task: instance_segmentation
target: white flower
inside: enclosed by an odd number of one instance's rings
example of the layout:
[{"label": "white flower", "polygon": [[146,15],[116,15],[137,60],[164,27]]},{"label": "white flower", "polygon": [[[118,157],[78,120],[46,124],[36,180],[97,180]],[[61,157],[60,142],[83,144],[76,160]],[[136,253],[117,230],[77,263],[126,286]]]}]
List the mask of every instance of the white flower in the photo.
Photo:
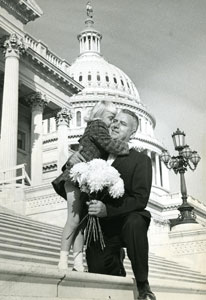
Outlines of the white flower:
[{"label": "white flower", "polygon": [[86,176],[87,176],[88,168],[88,167],[87,163],[83,162],[76,164],[71,168],[70,172],[70,176],[72,181],[77,182],[80,184],[83,184]]},{"label": "white flower", "polygon": [[110,186],[109,190],[109,194],[114,198],[119,198],[119,197],[123,196],[124,192],[124,184],[122,179],[120,177],[119,179],[114,185]]},{"label": "white flower", "polygon": [[119,173],[115,168],[110,165],[105,161],[101,159],[94,159],[86,163],[82,162],[77,164],[70,170],[70,175],[73,182],[78,182],[80,187],[81,191],[86,191],[84,192],[91,193],[101,191],[107,187],[109,193],[113,198],[117,198],[123,195],[124,191],[124,185]]}]

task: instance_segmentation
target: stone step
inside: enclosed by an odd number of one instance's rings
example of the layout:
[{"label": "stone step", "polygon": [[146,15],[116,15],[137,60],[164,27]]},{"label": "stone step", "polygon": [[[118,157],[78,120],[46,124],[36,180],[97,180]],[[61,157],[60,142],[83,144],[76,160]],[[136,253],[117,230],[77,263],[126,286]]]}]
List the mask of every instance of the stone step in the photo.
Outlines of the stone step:
[{"label": "stone step", "polygon": [[25,255],[24,253],[9,252],[8,250],[0,250],[0,258],[3,259],[7,259],[11,261],[15,260],[27,262],[30,262],[44,264],[53,265],[57,266],[58,262],[57,263],[57,259],[54,259],[51,257],[38,256],[29,254]]},{"label": "stone step", "polygon": [[[23,217],[4,210],[0,215],[0,225],[1,229],[0,236],[0,300],[9,300],[72,300],[107,300],[133,300],[137,298],[137,291],[135,285],[130,263],[126,256],[125,265],[128,277],[124,278],[113,276],[75,272],[71,272],[72,264],[72,257],[69,258],[69,271],[64,272],[58,270],[57,265],[59,256],[60,242],[62,229],[58,227],[52,226]],[[206,293],[206,277],[201,274],[181,265],[154,254],[150,252],[150,276],[149,280],[158,300],[174,300],[174,296],[179,300],[201,300],[205,299]]]},{"label": "stone step", "polygon": [[[15,216],[11,216],[13,217],[12,221],[6,222],[4,218],[0,220],[1,225],[3,225],[2,229],[6,232],[0,232],[0,242],[3,244],[0,248],[0,256],[6,258],[14,259],[15,258],[17,259],[19,253],[19,260],[25,259],[26,260],[39,263],[47,263],[52,265],[57,265],[59,256],[60,242],[60,237],[57,238],[59,232],[52,235],[52,241],[48,239],[48,225],[46,231],[39,227],[39,224],[44,224],[39,221],[37,227],[32,225],[36,222],[32,221],[29,227],[27,223],[26,233],[25,233],[24,222],[25,217],[21,221],[21,228],[16,229]],[[166,273],[168,277],[169,276],[184,276],[185,279],[189,280],[192,278],[196,280],[204,280],[204,277],[200,274],[178,264],[156,256],[151,253],[150,256],[150,272],[155,274],[157,273],[162,274]],[[129,275],[132,275],[131,265],[127,257],[124,262],[126,270]],[[10,236],[3,240],[2,235],[5,237],[7,233]],[[69,263],[72,264],[72,258],[70,258]],[[26,237],[22,237],[22,233],[24,235],[26,234]],[[21,230],[21,238],[19,239],[20,232]],[[15,227],[13,231],[11,227]],[[45,239],[47,239],[46,244],[45,243]],[[47,237],[45,238],[45,232]],[[11,236],[13,235],[13,241]],[[28,221],[26,218],[26,222]],[[49,238],[51,239],[51,235]]]},{"label": "stone step", "polygon": [[[46,229],[40,228],[41,227],[36,228],[30,225],[31,226],[24,225],[23,223],[21,224],[16,224],[15,229],[22,232],[35,232],[41,234],[45,236],[56,238],[59,237],[60,240],[61,233],[60,231],[58,234],[52,232],[52,228],[50,231],[44,230]],[[4,228],[12,228],[14,227],[14,223],[8,220],[0,220],[1,227]]]},{"label": "stone step", "polygon": [[[26,263],[26,261],[39,263],[53,265],[57,267],[59,255],[51,255],[50,253],[46,253],[36,252],[32,250],[28,251],[24,249],[19,250],[18,248],[13,247],[9,248],[0,246],[0,257],[9,259],[14,260],[14,259],[22,261],[23,259]],[[182,280],[189,282],[193,282],[206,283],[206,278],[200,274],[190,274],[190,272],[178,272],[178,274],[176,270],[173,271],[168,269],[154,268],[150,265],[150,275],[155,277],[156,276],[160,276],[158,277],[164,276],[164,278],[170,278],[170,279],[174,278],[177,280]],[[127,270],[127,275],[132,276],[133,276],[132,269],[131,271],[131,266],[130,264],[126,266],[125,265],[126,272]],[[72,266],[72,258],[70,258],[69,261],[69,265]],[[85,261],[85,265],[86,267],[86,263]]]},{"label": "stone step", "polygon": [[[120,277],[86,273],[67,271],[59,271],[56,267],[45,265],[39,265],[31,263],[27,263],[0,259],[0,299],[3,300],[74,300],[118,300],[132,300],[137,299],[137,292],[134,281],[131,277],[124,278]],[[154,277],[150,276],[150,281],[152,289],[156,295],[158,300],[174,300],[174,297],[179,300],[204,300],[206,295],[206,288],[205,284],[195,282],[192,284],[185,281],[166,279],[168,278]]]},{"label": "stone step", "polygon": [[[25,236],[21,235],[21,241],[26,243],[27,242],[33,244],[37,244],[44,245],[48,247],[58,248],[59,250],[60,246],[60,240],[56,241],[50,240],[45,240],[45,237],[31,235],[27,235]],[[2,231],[1,229],[0,234],[0,238],[5,240],[9,239],[13,241],[19,241],[19,236],[15,233],[17,232],[8,231],[6,230]]]},{"label": "stone step", "polygon": [[40,236],[46,240],[58,242],[60,243],[61,237],[61,235],[57,236],[53,235],[54,234],[50,235],[44,232],[38,232],[34,230],[21,228],[15,227],[13,225],[9,225],[0,223],[1,229],[1,231],[5,232],[9,232],[25,236],[25,237],[29,237],[33,236],[36,237]]},{"label": "stone step", "polygon": [[49,251],[57,253],[59,253],[60,249],[60,244],[54,245],[43,244],[34,240],[32,241],[25,241],[21,239],[21,240],[11,238],[7,237],[6,238],[1,235],[0,236],[0,244],[6,243],[7,245],[11,245],[19,247],[24,247],[22,246],[29,248],[45,251]]},{"label": "stone step", "polygon": [[59,299],[73,299],[89,300],[112,299],[116,300],[119,299],[124,300],[122,299],[132,300],[136,298],[136,291],[133,279],[120,277],[86,273],[66,271],[66,272],[59,271],[58,269],[51,266],[43,266],[31,264],[23,264],[20,262],[11,262],[4,260],[0,261],[0,290],[1,300],[4,297],[11,297],[18,297],[24,299],[32,299],[32,297],[39,299],[47,298],[49,300],[54,298]]},{"label": "stone step", "polygon": [[[31,255],[35,255],[35,257],[39,258],[39,256],[47,257],[51,257],[53,258],[52,262],[58,262],[59,254],[60,247],[53,247],[43,246],[38,244],[33,241],[33,243],[25,243],[21,238],[21,241],[18,240],[14,241],[13,240],[8,238],[6,239],[1,239],[0,237],[0,243],[4,246],[0,246],[0,252],[2,249],[5,253],[7,250],[9,254],[9,252],[22,253],[26,255]],[[204,279],[205,277],[198,273],[190,270],[186,268],[182,268],[177,265],[175,265],[175,270],[174,270],[165,264],[166,265],[157,264],[159,263],[154,264],[154,257],[152,263],[150,258],[150,271],[155,272],[156,269],[157,271],[161,273],[162,272],[167,271],[168,274],[172,275],[176,275],[178,269],[178,274],[185,275],[188,277],[188,273],[193,278]],[[127,257],[126,256],[125,262],[124,264],[127,271],[132,268],[129,261]],[[71,262],[72,258],[70,258],[70,263],[73,263]],[[1,251],[0,254],[1,256]]]},{"label": "stone step", "polygon": [[44,228],[46,231],[46,229],[51,230],[52,228],[52,231],[57,232],[62,231],[62,228],[58,226],[54,225],[52,225],[38,221],[37,221],[25,216],[17,214],[14,213],[16,212],[11,212],[9,213],[6,208],[2,210],[2,207],[0,207],[0,220],[10,220],[15,222],[17,221],[24,224],[31,225],[34,227]]}]

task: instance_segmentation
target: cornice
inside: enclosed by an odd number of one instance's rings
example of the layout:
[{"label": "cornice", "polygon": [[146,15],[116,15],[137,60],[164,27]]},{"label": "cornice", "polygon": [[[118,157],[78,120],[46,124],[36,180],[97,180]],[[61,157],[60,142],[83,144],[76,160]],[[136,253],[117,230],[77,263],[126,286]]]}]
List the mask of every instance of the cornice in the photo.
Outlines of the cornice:
[{"label": "cornice", "polygon": [[[146,107],[141,103],[138,104],[137,102],[133,101],[122,95],[122,96],[119,95],[114,93],[113,95],[110,93],[101,91],[101,96],[110,97],[111,97],[113,102],[119,105],[134,111],[138,111],[139,112],[151,120],[155,129],[156,124],[156,121],[154,116],[146,110]],[[74,95],[71,99],[71,104],[75,104],[80,105],[83,103],[96,103],[96,102],[101,99],[98,99],[99,93],[94,93],[93,91],[84,93],[82,92],[77,95]]]},{"label": "cornice", "polygon": [[30,1],[22,0],[0,0],[0,5],[3,7],[10,13],[18,19],[24,24],[26,24],[30,21],[34,21],[36,18],[40,17],[43,13],[41,9],[36,4],[34,8],[34,6]]},{"label": "cornice", "polygon": [[162,151],[163,150],[165,150],[165,148],[159,143],[155,141],[150,140],[150,139],[140,137],[136,137],[132,139],[135,140],[139,140],[139,141],[147,143],[152,145],[156,147]]},{"label": "cornice", "polygon": [[[144,138],[135,137],[134,139],[133,137],[133,140],[137,140],[145,143],[150,144],[156,147],[161,150],[164,150],[164,147],[157,143],[148,139]],[[77,138],[75,139],[79,138],[78,139],[82,136],[82,133],[76,134],[69,133],[68,136],[68,138],[74,139]],[[56,137],[54,138],[45,139],[43,142],[43,144],[45,144],[57,141],[59,139]],[[71,130],[72,132],[72,129]]]},{"label": "cornice", "polygon": [[29,62],[30,66],[31,69],[31,65],[37,69],[42,73],[48,78],[53,79],[53,82],[57,85],[59,89],[61,89],[65,92],[70,96],[77,93],[81,91],[83,87],[77,82],[75,81],[65,73],[52,64],[39,54],[30,48],[28,48],[22,59],[23,59],[24,62]]}]

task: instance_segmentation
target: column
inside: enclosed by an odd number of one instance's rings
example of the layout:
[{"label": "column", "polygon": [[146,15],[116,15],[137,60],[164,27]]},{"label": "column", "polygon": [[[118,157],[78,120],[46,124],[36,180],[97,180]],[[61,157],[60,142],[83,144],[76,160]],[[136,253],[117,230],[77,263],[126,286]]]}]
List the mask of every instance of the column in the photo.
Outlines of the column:
[{"label": "column", "polygon": [[87,42],[86,51],[90,50],[89,49],[89,39],[87,34],[86,36],[86,44]]},{"label": "column", "polygon": [[162,174],[163,186],[165,189],[169,191],[170,190],[169,177],[169,171],[163,162],[161,161],[162,170]]},{"label": "column", "polygon": [[43,165],[42,160],[42,154],[43,150],[42,147],[43,125],[43,112],[45,105],[49,102],[46,100],[46,96],[39,92],[35,92],[27,97],[26,101],[29,103],[32,109],[31,126],[31,179],[32,185],[38,185],[42,183],[42,169]]},{"label": "column", "polygon": [[152,185],[156,184],[155,183],[155,170],[152,158],[152,154],[151,150],[147,149],[147,155],[150,157],[152,165]]},{"label": "column", "polygon": [[[1,130],[1,168],[4,169],[15,167],[17,163],[17,143],[18,121],[18,99],[19,77],[19,62],[20,56],[25,50],[24,44],[20,38],[15,34],[11,34],[5,41],[3,45],[5,57],[5,71],[4,76],[3,99],[2,111]],[[8,173],[8,177],[15,177],[15,172],[11,172],[14,174]]]},{"label": "column", "polygon": [[147,155],[151,158],[152,158],[151,154],[151,150],[148,150],[147,148]]},{"label": "column", "polygon": [[65,162],[67,161],[68,157],[68,131],[69,123],[72,118],[72,115],[70,110],[66,108],[62,108],[61,111],[58,112],[56,116],[57,131],[58,139],[58,173],[61,173],[61,169]]},{"label": "column", "polygon": [[155,170],[156,180],[156,184],[157,186],[161,186],[160,175],[160,166],[159,157],[158,153],[155,153]]}]

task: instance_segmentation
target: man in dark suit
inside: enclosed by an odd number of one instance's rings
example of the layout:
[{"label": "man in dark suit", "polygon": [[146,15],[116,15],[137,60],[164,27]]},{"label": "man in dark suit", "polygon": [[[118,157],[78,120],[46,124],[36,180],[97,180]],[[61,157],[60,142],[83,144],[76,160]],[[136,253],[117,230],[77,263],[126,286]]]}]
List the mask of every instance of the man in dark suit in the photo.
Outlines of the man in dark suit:
[{"label": "man in dark suit", "polygon": [[[147,233],[150,222],[150,213],[145,209],[148,202],[151,188],[152,178],[152,170],[150,158],[144,154],[131,149],[129,155],[115,157],[112,164],[119,172],[124,182],[125,190],[124,196],[117,200],[108,199],[106,204],[97,200],[93,200],[88,209],[90,215],[99,216],[106,246],[104,250],[101,249],[98,243],[92,242],[88,248],[86,254],[88,267],[88,271],[94,273],[107,274],[121,276],[126,276],[123,265],[122,247],[127,248],[127,254],[131,262],[136,281],[137,286],[139,293],[138,299],[146,300],[147,299],[155,300],[156,298],[150,288],[148,280],[148,242]],[[133,113],[125,109],[121,111],[117,114],[111,127],[111,134],[112,138],[116,138],[128,142],[129,140],[136,131],[138,127],[138,117]]]}]

